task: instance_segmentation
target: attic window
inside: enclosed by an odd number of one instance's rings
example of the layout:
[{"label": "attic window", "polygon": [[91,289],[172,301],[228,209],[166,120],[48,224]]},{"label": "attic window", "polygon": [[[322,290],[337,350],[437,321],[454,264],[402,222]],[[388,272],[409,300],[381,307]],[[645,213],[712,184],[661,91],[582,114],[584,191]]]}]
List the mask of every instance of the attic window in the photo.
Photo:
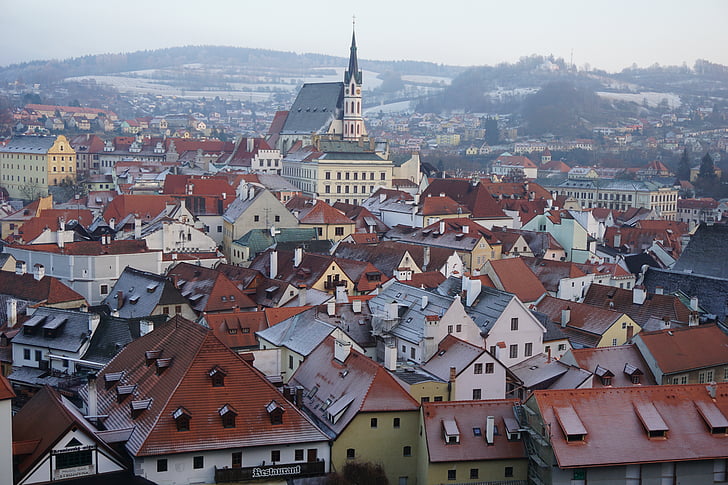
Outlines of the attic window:
[{"label": "attic window", "polygon": [[554,408],[554,413],[558,422],[561,427],[567,442],[572,443],[584,442],[587,434],[587,430],[573,407],[571,406],[565,406],[567,407]]},{"label": "attic window", "polygon": [[477,437],[483,436],[482,435],[482,431],[480,427],[474,427],[473,430],[473,435]]},{"label": "attic window", "polygon": [[161,375],[171,364],[172,359],[170,358],[160,358],[156,360],[156,373],[157,375]]},{"label": "attic window", "polygon": [[176,423],[177,431],[189,431],[190,429],[191,413],[183,407],[179,407],[171,414]]},{"label": "attic window", "polygon": [[656,408],[653,403],[649,402],[643,403],[635,403],[634,406],[635,411],[638,416],[650,439],[659,438],[666,438],[669,429]]},{"label": "attic window", "polygon": [[211,379],[212,385],[214,387],[224,387],[224,380],[227,372],[218,366],[216,366],[208,372]]},{"label": "attic window", "polygon": [[135,304],[139,302],[140,296],[138,295],[133,295],[129,300],[131,304]]},{"label": "attic window", "polygon": [[279,425],[283,423],[283,413],[286,411],[273,399],[266,407],[266,411],[268,412],[271,422],[271,424],[275,425]]},{"label": "attic window", "polygon": [[158,286],[158,284],[156,283],[152,283],[146,287],[147,292],[152,293],[155,291]]},{"label": "attic window", "polygon": [[728,420],[726,417],[714,403],[709,401],[696,401],[695,405],[699,413],[705,422],[711,434],[718,435],[725,435],[728,431]]},{"label": "attic window", "polygon": [[624,373],[629,376],[633,384],[640,384],[640,380],[643,373],[639,368],[628,363],[625,362]]},{"label": "attic window", "polygon": [[222,424],[224,428],[232,428],[236,427],[235,419],[238,414],[236,410],[229,404],[226,404],[218,410],[222,420]]},{"label": "attic window", "polygon": [[108,373],[104,375],[105,389],[109,389],[119,382],[123,376],[123,372],[118,372],[114,373]]},{"label": "attic window", "polygon": [[594,374],[598,376],[604,386],[611,386],[614,375],[611,371],[598,365],[597,364]]},{"label": "attic window", "polygon": [[117,402],[121,403],[136,390],[137,385],[122,385],[117,387]]},{"label": "attic window", "polygon": [[520,431],[520,427],[515,419],[507,416],[504,420],[507,436],[508,441],[515,441],[520,439],[521,437]]},{"label": "attic window", "polygon": [[143,411],[150,408],[152,403],[152,399],[145,399],[141,400],[133,400],[130,404],[131,412],[131,416],[133,420],[140,415]]},{"label": "attic window", "polygon": [[149,366],[153,363],[159,358],[161,354],[161,350],[151,350],[145,352],[145,362],[147,366]]},{"label": "attic window", "polygon": [[456,421],[453,419],[442,420],[442,425],[445,443],[448,444],[459,444],[460,440],[460,434],[457,425]]}]

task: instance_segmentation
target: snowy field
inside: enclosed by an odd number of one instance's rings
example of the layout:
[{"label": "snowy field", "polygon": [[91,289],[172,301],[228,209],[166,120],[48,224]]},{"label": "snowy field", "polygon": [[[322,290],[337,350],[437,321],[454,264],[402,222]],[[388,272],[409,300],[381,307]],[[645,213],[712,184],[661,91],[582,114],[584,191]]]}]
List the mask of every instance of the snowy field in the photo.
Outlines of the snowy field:
[{"label": "snowy field", "polygon": [[648,105],[651,107],[656,107],[664,99],[666,99],[670,108],[676,108],[682,105],[679,95],[672,93],[646,92],[631,93],[596,92],[596,94],[603,98],[619,101],[633,102],[641,105],[646,100]]}]

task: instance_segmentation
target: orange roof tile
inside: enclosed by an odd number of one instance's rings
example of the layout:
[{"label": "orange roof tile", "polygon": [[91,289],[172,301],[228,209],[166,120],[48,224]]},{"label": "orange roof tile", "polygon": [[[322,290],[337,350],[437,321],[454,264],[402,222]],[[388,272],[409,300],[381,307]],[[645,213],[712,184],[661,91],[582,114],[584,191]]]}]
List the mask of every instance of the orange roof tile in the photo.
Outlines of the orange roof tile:
[{"label": "orange roof tile", "polygon": [[728,364],[728,336],[718,326],[711,324],[639,333],[636,337],[643,343],[663,373],[668,374],[724,365]]},{"label": "orange roof tile", "polygon": [[536,300],[543,295],[548,292],[541,282],[521,258],[509,258],[498,260],[490,260],[486,264],[490,266],[496,274],[502,290],[515,294],[522,302],[531,302]]}]

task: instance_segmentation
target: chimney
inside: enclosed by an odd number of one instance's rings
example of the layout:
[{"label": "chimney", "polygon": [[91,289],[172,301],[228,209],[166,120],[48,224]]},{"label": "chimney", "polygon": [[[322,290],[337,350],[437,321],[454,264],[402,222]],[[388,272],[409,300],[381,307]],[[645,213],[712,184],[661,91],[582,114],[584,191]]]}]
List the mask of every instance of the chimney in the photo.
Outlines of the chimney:
[{"label": "chimney", "polygon": [[613,247],[615,248],[619,248],[621,245],[621,232],[619,231],[617,231],[614,236],[614,240]]},{"label": "chimney", "polygon": [[664,293],[664,288],[661,286],[657,286],[655,289],[655,294],[659,295],[663,295]]},{"label": "chimney", "polygon": [[341,363],[344,363],[349,355],[351,350],[351,343],[336,339],[334,343],[334,359]]},{"label": "chimney", "polygon": [[149,333],[154,330],[154,322],[150,320],[141,320],[139,324],[140,336],[143,336]]},{"label": "chimney", "polygon": [[663,316],[662,320],[663,322],[663,329],[669,329],[670,327],[670,318],[667,316]]},{"label": "chimney", "polygon": [[690,309],[693,311],[699,311],[698,297],[696,296],[692,296],[690,300]]},{"label": "chimney", "polygon": [[346,292],[346,288],[343,286],[336,286],[335,289],[335,299],[336,303],[343,304],[349,303],[348,302],[348,296]]},{"label": "chimney", "polygon": [[699,313],[696,311],[691,311],[689,317],[689,326],[698,326],[699,324]]},{"label": "chimney", "polygon": [[298,288],[298,305],[301,306],[305,306],[307,303],[307,286],[305,285],[299,285]]},{"label": "chimney", "polygon": [[139,217],[135,217],[134,222],[134,238],[138,240],[141,239],[141,226],[142,228],[141,220]]},{"label": "chimney", "polygon": [[26,274],[27,270],[27,266],[26,262],[22,261],[17,261],[16,264],[16,274],[18,275],[22,275]]},{"label": "chimney", "polygon": [[278,274],[278,255],[276,250],[270,252],[270,272],[269,277],[272,279],[276,279]]},{"label": "chimney", "polygon": [[353,313],[357,314],[362,312],[362,301],[358,299],[352,301],[352,309]]},{"label": "chimney", "polygon": [[633,304],[641,305],[645,302],[647,295],[645,288],[641,285],[636,285],[633,289]]},{"label": "chimney", "polygon": [[449,369],[449,383],[453,383],[456,381],[457,375],[457,371],[456,367],[452,367],[452,365]]},{"label": "chimney", "polygon": [[423,272],[427,271],[427,267],[429,266],[430,262],[430,252],[431,250],[429,246],[425,246],[423,250],[423,261],[422,270]]},{"label": "chimney", "polygon": [[45,270],[43,265],[38,263],[34,265],[34,279],[38,281],[42,280],[45,275]]},{"label": "chimney", "polygon": [[88,416],[92,422],[97,423],[96,417],[98,416],[98,405],[97,382],[97,378],[96,374],[92,373],[88,375],[88,384],[87,388],[88,396]]},{"label": "chimney", "polygon": [[495,429],[494,423],[495,420],[494,416],[487,416],[486,423],[486,441],[488,445],[494,445],[494,427]]},{"label": "chimney", "polygon": [[336,312],[336,302],[334,299],[330,299],[327,303],[327,315],[330,316],[335,316]]},{"label": "chimney", "polygon": [[628,325],[626,329],[626,342],[628,342],[633,338],[634,334],[634,328],[632,325]]},{"label": "chimney", "polygon": [[64,248],[65,244],[64,235],[65,225],[62,218],[59,218],[59,228],[57,232],[56,230],[57,246],[60,248]]},{"label": "chimney", "polygon": [[550,364],[551,362],[551,347],[549,346],[547,346],[547,364]]},{"label": "chimney", "polygon": [[388,320],[395,320],[399,318],[398,307],[398,303],[395,301],[393,301],[388,304],[387,303],[386,310],[387,313],[386,318]]},{"label": "chimney", "polygon": [[387,198],[385,193],[381,192],[379,194],[379,202],[380,204],[385,202]]},{"label": "chimney", "polygon": [[571,311],[569,306],[565,307],[567,308],[561,311],[561,327],[564,328],[566,327],[570,320],[570,313]]},{"label": "chimney", "polygon": [[298,408],[302,408],[303,406],[303,390],[304,390],[303,386],[296,386],[295,391],[295,403]]},{"label": "chimney", "polygon": [[465,224],[467,225],[463,225],[462,230],[463,234],[469,234],[469,225]]},{"label": "chimney", "polygon": [[481,280],[477,278],[476,279],[472,279],[466,276],[463,276],[463,285],[466,292],[466,306],[470,307],[475,301],[479,294],[481,290]]},{"label": "chimney", "polygon": [[117,299],[116,309],[118,310],[122,308],[124,303],[124,295],[123,291],[117,291],[116,299]]},{"label": "chimney", "polygon": [[711,399],[715,400],[716,398],[717,390],[717,386],[716,382],[710,382],[706,387],[706,389]]},{"label": "chimney", "polygon": [[438,344],[440,340],[438,331],[440,320],[439,316],[431,315],[425,316],[424,329],[424,333],[423,337],[424,341],[424,354],[422,360],[423,362],[428,360],[438,351]]},{"label": "chimney", "polygon": [[439,223],[439,232],[440,234],[444,234],[445,230],[445,222],[444,220],[440,220]]},{"label": "chimney", "polygon": [[12,328],[17,322],[17,300],[14,298],[9,298],[6,303],[7,323],[8,328]]},{"label": "chimney", "polygon": [[254,139],[249,137],[246,140],[246,151],[249,153],[253,151],[254,147]]},{"label": "chimney", "polygon": [[294,253],[294,267],[298,268],[300,265],[302,261],[303,255],[303,248],[301,247],[296,247]]},{"label": "chimney", "polygon": [[89,316],[89,334],[92,335],[96,330],[100,322],[100,315],[95,313],[89,313],[88,318]]},{"label": "chimney", "polygon": [[396,371],[397,357],[397,349],[396,345],[392,344],[386,344],[384,350],[384,365],[387,370],[392,371]]},{"label": "chimney", "polygon": [[429,302],[428,296],[426,295],[422,295],[421,300],[421,309],[424,310],[427,306]]}]

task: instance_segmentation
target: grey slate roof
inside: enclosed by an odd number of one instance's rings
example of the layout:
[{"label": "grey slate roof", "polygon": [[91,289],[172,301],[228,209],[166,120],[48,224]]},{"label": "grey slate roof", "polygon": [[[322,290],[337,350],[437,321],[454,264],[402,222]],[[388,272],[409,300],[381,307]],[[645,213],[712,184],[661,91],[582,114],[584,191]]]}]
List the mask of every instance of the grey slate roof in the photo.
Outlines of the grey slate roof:
[{"label": "grey slate roof", "polygon": [[335,327],[316,319],[316,315],[317,309],[312,308],[268,328],[264,330],[255,332],[258,337],[266,340],[279,347],[285,347],[301,355],[306,356],[322,342],[334,331]]},{"label": "grey slate roof", "polygon": [[[480,329],[483,336],[487,334],[510,302],[515,297],[513,294],[493,288],[483,286],[478,296],[470,307],[465,307],[467,313]],[[457,295],[461,293],[462,289],[462,278],[450,277],[441,284],[437,289],[437,293],[444,295]]]},{"label": "grey slate roof", "polygon": [[[101,315],[101,319],[88,347],[82,358],[89,361],[105,364],[109,362],[114,356],[130,342],[140,337],[140,320],[113,317],[108,315]],[[155,326],[164,323],[167,319],[168,315],[156,315],[147,319],[155,324]]]},{"label": "grey slate roof", "polygon": [[6,146],[0,146],[0,153],[29,153],[46,154],[56,140],[55,136],[46,137],[44,136],[16,136],[11,139]]},{"label": "grey slate roof", "polygon": [[[13,344],[22,344],[47,348],[58,351],[78,352],[83,344],[89,338],[89,320],[93,314],[84,312],[47,307],[38,307],[30,319],[24,322],[23,327],[33,326],[36,330],[31,334],[26,334],[25,329],[17,334],[13,339]],[[45,337],[45,329],[55,328],[55,337]]]},{"label": "grey slate roof", "polygon": [[[387,312],[387,305],[392,302],[397,302],[399,310],[399,321],[391,331],[392,335],[413,343],[419,343],[424,337],[424,322],[426,316],[437,315],[442,316],[453,303],[453,297],[441,295],[395,281],[381,290],[379,294],[369,301],[369,307],[373,317],[373,325],[375,332],[380,328]],[[427,296],[427,306],[422,310],[422,298]]]},{"label": "grey slate roof", "polygon": [[[161,276],[132,268],[127,266],[122,273],[111,291],[102,302],[111,309],[118,311],[120,318],[137,318],[151,315],[155,307],[161,304],[178,305],[188,302],[174,286],[171,282]],[[121,301],[119,301],[119,292],[121,292]]]},{"label": "grey slate roof", "polygon": [[[725,322],[728,314],[728,278],[719,278],[693,273],[686,273],[673,270],[664,270],[656,268],[649,268],[644,277],[643,283],[646,287],[648,292],[654,293],[657,287],[662,287],[665,294],[671,294],[681,291],[687,295],[696,295],[699,299],[699,305],[710,314],[715,315],[716,319]],[[713,259],[726,259],[722,257]]]},{"label": "grey slate roof", "polygon": [[[271,236],[270,231],[265,229],[252,229],[233,243],[249,248],[251,259],[260,253],[273,246],[280,247],[280,243],[294,243],[296,248],[298,243],[311,241],[317,239],[317,233],[315,228],[299,228],[281,228],[276,230],[276,236]],[[326,246],[330,247],[330,242],[326,241]]]},{"label": "grey slate roof", "polygon": [[679,258],[673,267],[673,271],[690,272],[720,278],[728,278],[728,258],[724,256],[728,255],[728,226],[720,225],[711,225],[701,224],[691,237],[689,242],[682,252]]},{"label": "grey slate roof", "polygon": [[330,83],[307,83],[303,85],[290,110],[280,134],[306,134],[327,132],[332,121],[342,117],[343,95],[343,83],[338,82]]}]

